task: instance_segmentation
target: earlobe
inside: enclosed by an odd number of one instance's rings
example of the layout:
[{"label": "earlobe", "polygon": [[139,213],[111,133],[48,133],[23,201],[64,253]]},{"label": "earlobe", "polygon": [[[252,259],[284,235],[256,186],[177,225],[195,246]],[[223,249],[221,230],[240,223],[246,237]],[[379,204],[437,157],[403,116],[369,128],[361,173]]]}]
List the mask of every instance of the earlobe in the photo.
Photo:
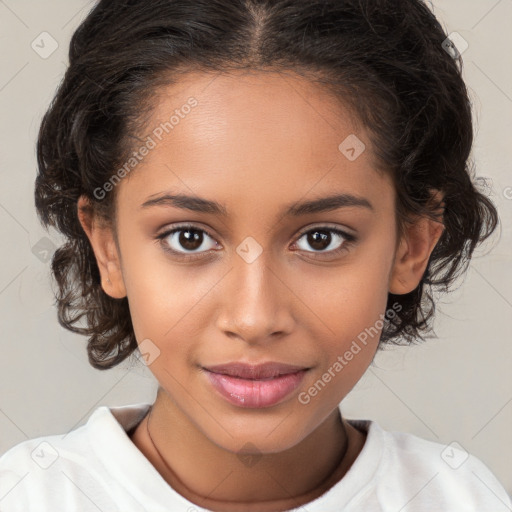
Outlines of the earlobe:
[{"label": "earlobe", "polygon": [[119,256],[117,248],[111,228],[106,226],[100,226],[94,214],[89,201],[85,196],[81,196],[78,201],[77,206],[77,212],[79,220],[89,240],[95,255],[101,278],[101,285],[106,294],[114,298],[123,298],[127,296],[121,269]]},{"label": "earlobe", "polygon": [[113,259],[107,261],[107,287],[103,284],[102,286],[105,292],[109,295],[114,298],[122,298],[126,297],[127,293],[125,287],[122,273],[121,269],[119,265],[119,261],[116,256],[115,260]]},{"label": "earlobe", "polygon": [[389,292],[398,295],[409,293],[415,289],[419,284],[427,267],[430,256],[436,245],[444,230],[444,226],[441,222],[423,217],[407,227],[406,233],[402,239],[396,252],[393,268],[390,275],[389,286]]}]

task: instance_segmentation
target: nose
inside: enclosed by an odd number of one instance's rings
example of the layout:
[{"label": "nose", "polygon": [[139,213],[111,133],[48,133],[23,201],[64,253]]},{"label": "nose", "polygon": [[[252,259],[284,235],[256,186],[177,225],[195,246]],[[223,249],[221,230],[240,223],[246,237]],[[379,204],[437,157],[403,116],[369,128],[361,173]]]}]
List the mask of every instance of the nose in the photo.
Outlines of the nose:
[{"label": "nose", "polygon": [[283,276],[272,262],[268,261],[265,251],[251,263],[236,254],[234,258],[233,267],[223,281],[223,288],[221,292],[222,302],[217,319],[217,327],[227,336],[241,340],[249,344],[262,344],[275,341],[276,337],[283,337],[293,331],[295,321],[292,310],[294,293],[290,289],[291,284],[284,281]]}]

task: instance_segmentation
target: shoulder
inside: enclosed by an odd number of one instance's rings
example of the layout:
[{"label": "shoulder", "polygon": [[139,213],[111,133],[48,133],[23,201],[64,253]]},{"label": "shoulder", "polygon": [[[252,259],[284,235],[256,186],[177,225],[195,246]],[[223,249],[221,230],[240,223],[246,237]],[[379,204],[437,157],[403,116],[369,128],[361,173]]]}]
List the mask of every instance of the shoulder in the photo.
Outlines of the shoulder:
[{"label": "shoulder", "polygon": [[[96,409],[84,425],[65,434],[58,434],[39,437],[24,441],[7,450],[0,458],[0,510],[7,512],[26,512],[34,510],[56,510],[65,505],[68,510],[98,510],[114,510],[115,506],[110,497],[116,486],[105,465],[105,458],[111,457],[112,453],[108,454],[108,443],[115,451],[115,442],[126,443],[124,432],[130,427],[130,422],[139,418],[142,409],[137,407],[109,408],[104,406]],[[117,411],[124,422],[119,422],[119,418],[113,414]],[[131,410],[131,415],[122,416]]]},{"label": "shoulder", "polygon": [[13,511],[32,510],[38,501],[48,507],[52,503],[50,496],[55,493],[56,486],[62,486],[63,492],[74,477],[83,475],[89,465],[90,454],[87,453],[87,431],[82,427],[72,432],[68,438],[58,435],[43,436],[24,441],[12,447],[0,457],[0,500],[1,510]]},{"label": "shoulder", "polygon": [[[444,510],[479,511],[483,510],[504,511],[512,511],[512,503],[505,489],[486,465],[479,459],[465,450],[463,446],[456,441],[446,444],[430,441],[409,433],[383,430],[375,421],[362,420],[362,424],[368,428],[368,434],[374,437],[382,447],[382,457],[375,475],[375,482],[379,489],[383,502],[404,506],[402,502],[407,496],[418,507],[437,506]],[[403,498],[396,499],[397,493]],[[418,508],[418,510],[427,510],[427,508]]]},{"label": "shoulder", "polygon": [[[0,511],[15,512],[39,510],[58,510],[62,505],[71,510],[92,510],[85,501],[90,501],[85,494],[80,498],[80,490],[94,489],[93,495],[98,493],[98,489],[105,487],[104,475],[98,468],[98,460],[89,437],[89,425],[85,425],[66,434],[42,436],[24,441],[12,447],[0,457]],[[107,501],[107,509],[113,505]],[[91,499],[96,500],[95,495]]]}]

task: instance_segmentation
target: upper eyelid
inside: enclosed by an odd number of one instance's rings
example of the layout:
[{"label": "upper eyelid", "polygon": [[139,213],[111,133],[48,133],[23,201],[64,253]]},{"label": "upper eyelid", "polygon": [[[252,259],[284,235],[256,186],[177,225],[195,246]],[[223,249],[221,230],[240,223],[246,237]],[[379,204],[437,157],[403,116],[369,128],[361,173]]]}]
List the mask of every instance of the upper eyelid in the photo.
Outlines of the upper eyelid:
[{"label": "upper eyelid", "polygon": [[210,238],[215,239],[215,237],[211,234],[211,230],[207,228],[197,225],[190,223],[186,223],[188,224],[184,224],[171,227],[162,229],[161,233],[158,237],[167,236],[173,233],[190,228],[206,233]]},{"label": "upper eyelid", "polygon": [[301,236],[313,230],[317,229],[321,229],[323,228],[327,230],[339,231],[344,232],[342,231],[346,231],[349,236],[350,234],[351,229],[345,227],[328,223],[323,223],[325,224],[318,224],[311,226],[313,227],[310,226],[303,228],[298,232],[298,236]]}]

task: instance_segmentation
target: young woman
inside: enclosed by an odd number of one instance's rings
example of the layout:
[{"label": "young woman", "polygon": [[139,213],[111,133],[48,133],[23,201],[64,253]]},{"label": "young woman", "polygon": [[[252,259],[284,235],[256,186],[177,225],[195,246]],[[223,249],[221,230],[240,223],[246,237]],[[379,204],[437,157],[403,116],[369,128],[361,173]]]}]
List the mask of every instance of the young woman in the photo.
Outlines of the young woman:
[{"label": "young woman", "polygon": [[106,371],[137,352],[160,384],[155,403],[96,409],[85,425],[68,433],[24,441],[0,458],[1,511],[17,511],[287,511],[506,511],[512,507],[505,490],[481,461],[453,447],[447,459],[444,446],[406,433],[384,431],[375,421],[343,419],[339,406],[385,343],[418,341],[429,331],[433,310],[432,287],[447,288],[464,269],[477,245],[495,230],[498,220],[494,205],[473,184],[469,170],[472,135],[471,109],[457,53],[446,51],[446,35],[428,7],[418,0],[100,0],[70,41],[70,66],[40,127],[35,200],[42,223],[57,227],[68,239],[55,255],[51,265],[59,287],[58,312],[60,324],[87,337],[90,364]]}]

